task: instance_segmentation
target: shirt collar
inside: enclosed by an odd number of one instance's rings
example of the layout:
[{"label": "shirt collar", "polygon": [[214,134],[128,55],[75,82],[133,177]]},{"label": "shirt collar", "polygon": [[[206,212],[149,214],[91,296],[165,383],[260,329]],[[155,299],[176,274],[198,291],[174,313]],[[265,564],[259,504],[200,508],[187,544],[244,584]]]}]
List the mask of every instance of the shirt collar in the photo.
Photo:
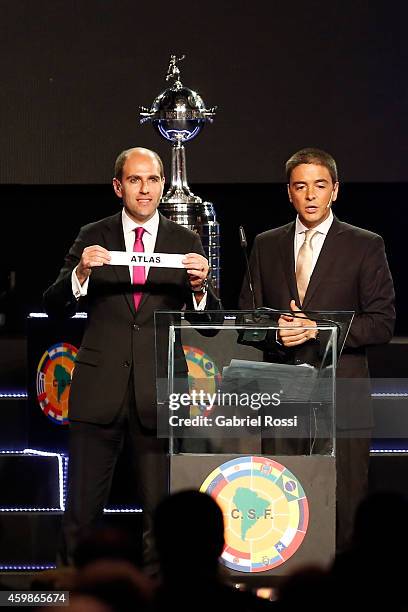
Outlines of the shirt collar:
[{"label": "shirt collar", "polygon": [[[327,235],[333,221],[334,217],[332,210],[330,210],[330,213],[327,219],[314,228],[317,231],[322,234]],[[295,233],[297,234],[305,232],[309,229],[300,221],[299,216],[296,216],[296,222]]]},{"label": "shirt collar", "polygon": [[145,222],[144,224],[138,223],[131,219],[126,213],[125,208],[122,208],[122,222],[124,233],[134,232],[135,228],[140,227],[144,227],[145,231],[152,235],[157,234],[158,230],[159,222],[160,218],[157,208],[152,218]]}]

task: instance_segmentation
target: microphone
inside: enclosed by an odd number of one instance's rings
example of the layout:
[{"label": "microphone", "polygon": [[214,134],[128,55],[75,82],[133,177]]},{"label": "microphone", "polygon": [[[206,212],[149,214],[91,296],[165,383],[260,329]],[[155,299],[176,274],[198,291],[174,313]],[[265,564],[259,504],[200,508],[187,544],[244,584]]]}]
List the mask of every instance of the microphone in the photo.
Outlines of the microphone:
[{"label": "microphone", "polygon": [[[237,342],[240,344],[252,346],[261,350],[267,350],[271,344],[269,337],[269,329],[264,326],[272,321],[277,321],[280,315],[280,311],[271,308],[260,306],[262,307],[256,307],[255,293],[253,287],[251,272],[247,252],[247,242],[245,232],[242,224],[239,228],[240,245],[244,254],[246,265],[246,275],[248,284],[252,299],[252,303],[254,312],[249,315],[245,314],[236,321],[247,326],[256,326],[252,330],[247,328],[239,330]],[[276,342],[272,340],[272,346]]]},{"label": "microphone", "polygon": [[245,232],[243,226],[241,226],[243,225],[239,226],[239,234],[241,247],[245,249],[247,248],[247,242]]},{"label": "microphone", "polygon": [[256,310],[256,304],[254,291],[252,281],[252,279],[249,262],[247,251],[247,242],[245,232],[243,226],[239,226],[239,231],[240,245],[243,251],[246,265],[246,272],[247,280],[252,299],[253,310]]},{"label": "microphone", "polygon": [[334,194],[334,187],[331,193],[330,198],[326,207],[326,208],[330,208],[330,206],[331,206]]}]

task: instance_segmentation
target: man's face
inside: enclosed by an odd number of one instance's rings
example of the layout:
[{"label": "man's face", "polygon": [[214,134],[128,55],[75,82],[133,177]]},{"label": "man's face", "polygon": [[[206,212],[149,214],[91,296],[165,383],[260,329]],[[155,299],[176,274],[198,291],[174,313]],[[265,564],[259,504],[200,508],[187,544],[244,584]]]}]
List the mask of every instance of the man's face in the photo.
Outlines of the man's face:
[{"label": "man's face", "polygon": [[337,182],[334,184],[327,168],[321,165],[312,163],[310,164],[301,164],[297,166],[292,170],[288,189],[289,199],[292,203],[298,214],[301,222],[308,228],[314,228],[324,221],[329,216],[331,203],[337,199],[338,189],[339,186]]},{"label": "man's face", "polygon": [[138,223],[144,223],[152,218],[158,206],[163,192],[164,184],[164,177],[160,178],[160,168],[158,162],[154,156],[148,153],[134,152],[127,157],[124,165],[121,180],[113,178],[113,187],[117,196],[122,199],[125,209],[129,217]]}]

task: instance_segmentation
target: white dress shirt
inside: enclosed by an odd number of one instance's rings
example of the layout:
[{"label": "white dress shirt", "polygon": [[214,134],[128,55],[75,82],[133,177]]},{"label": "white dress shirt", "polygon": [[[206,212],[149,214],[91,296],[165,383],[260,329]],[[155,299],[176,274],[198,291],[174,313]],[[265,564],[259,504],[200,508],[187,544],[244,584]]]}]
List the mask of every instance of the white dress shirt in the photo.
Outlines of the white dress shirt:
[{"label": "white dress shirt", "polygon": [[[333,221],[333,214],[331,209],[327,219],[314,228],[316,232],[312,239],[312,273],[314,269],[324,243],[325,239]],[[309,228],[303,225],[298,216],[297,215],[295,224],[294,247],[294,254],[295,268],[299,251],[305,239],[305,233]],[[277,344],[283,345],[279,339],[277,330],[276,335]],[[302,363],[297,365],[303,365]]]},{"label": "white dress shirt", "polygon": [[[159,215],[157,210],[151,219],[150,219],[143,224],[137,223],[130,218],[126,213],[124,207],[122,210],[122,222],[125,244],[125,248],[126,252],[133,252],[135,237],[135,229],[138,227],[143,227],[145,231],[142,238],[145,252],[154,252],[157,236],[159,224]],[[150,268],[147,264],[145,267],[145,277],[147,281]],[[130,279],[133,280],[133,266],[129,266],[129,271]]]},{"label": "white dress shirt", "polygon": [[[312,249],[313,253],[312,258],[312,273],[314,269],[324,243],[325,239],[333,221],[333,214],[331,210],[327,219],[314,228],[316,232],[312,239]],[[303,225],[298,216],[297,215],[296,221],[294,241],[294,255],[295,267],[299,251],[305,239],[305,233],[309,228]]]},{"label": "white dress shirt", "polygon": [[[131,219],[123,207],[122,212],[122,223],[126,252],[133,252],[135,237],[135,229],[138,227],[143,227],[145,231],[142,240],[145,252],[154,252],[157,236],[159,224],[159,214],[157,210],[151,219],[150,219],[143,224],[137,223]],[[89,280],[89,276],[81,287],[81,285],[76,275],[76,266],[71,274],[72,290],[76,299],[87,295]],[[193,292],[193,303],[195,310],[204,310],[206,303],[206,293],[202,298],[198,305]],[[133,281],[133,266],[129,266],[129,272],[130,280]],[[150,265],[145,265],[146,280],[147,280],[150,268]]]}]

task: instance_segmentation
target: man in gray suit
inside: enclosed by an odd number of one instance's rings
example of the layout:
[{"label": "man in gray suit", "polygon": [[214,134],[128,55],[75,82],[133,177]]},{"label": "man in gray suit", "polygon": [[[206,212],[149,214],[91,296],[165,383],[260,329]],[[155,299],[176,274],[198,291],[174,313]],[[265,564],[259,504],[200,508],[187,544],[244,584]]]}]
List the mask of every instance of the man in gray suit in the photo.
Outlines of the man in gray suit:
[{"label": "man in gray suit", "polygon": [[[332,156],[321,150],[309,148],[295,153],[286,163],[287,185],[289,199],[298,214],[296,220],[284,226],[269,230],[256,237],[250,260],[256,307],[265,306],[286,312],[302,310],[352,310],[355,314],[337,370],[337,377],[345,379],[360,379],[368,377],[366,346],[390,342],[393,332],[395,317],[393,284],[385,253],[383,240],[379,235],[340,221],[334,216],[331,207],[338,197],[339,187],[336,163]],[[367,400],[364,409],[349,397],[338,403],[338,426],[345,429],[337,441],[338,503],[338,547],[344,547],[350,535],[356,505],[364,494],[367,480],[371,421]],[[279,332],[278,346],[283,360],[293,363],[301,362],[300,354],[313,344],[317,332],[304,328],[317,325],[314,321],[304,318],[282,315],[278,323],[285,328]],[[241,308],[252,308],[252,300],[247,281],[243,285],[240,301]]]},{"label": "man in gray suit", "polygon": [[[147,149],[135,148],[122,152],[116,160],[113,189],[123,203],[122,212],[83,227],[66,257],[56,282],[44,293],[45,308],[50,317],[72,316],[79,307],[88,313],[86,328],[76,361],[69,398],[70,446],[69,478],[67,506],[63,523],[63,542],[59,559],[64,563],[70,563],[80,534],[100,518],[109,494],[115,463],[126,434],[131,441],[137,482],[130,484],[136,488],[143,506],[144,527],[147,561],[152,550],[149,536],[152,511],[168,489],[168,469],[165,440],[156,438],[155,328],[154,313],[159,310],[219,308],[219,301],[207,286],[208,266],[199,237],[193,232],[164,218],[157,210],[164,186],[163,164],[157,154]],[[145,267],[141,269],[110,265],[110,251],[177,253],[185,255],[182,268]],[[187,377],[187,367],[181,344],[175,346],[178,375]],[[166,334],[157,342],[159,360],[167,360]]]}]

